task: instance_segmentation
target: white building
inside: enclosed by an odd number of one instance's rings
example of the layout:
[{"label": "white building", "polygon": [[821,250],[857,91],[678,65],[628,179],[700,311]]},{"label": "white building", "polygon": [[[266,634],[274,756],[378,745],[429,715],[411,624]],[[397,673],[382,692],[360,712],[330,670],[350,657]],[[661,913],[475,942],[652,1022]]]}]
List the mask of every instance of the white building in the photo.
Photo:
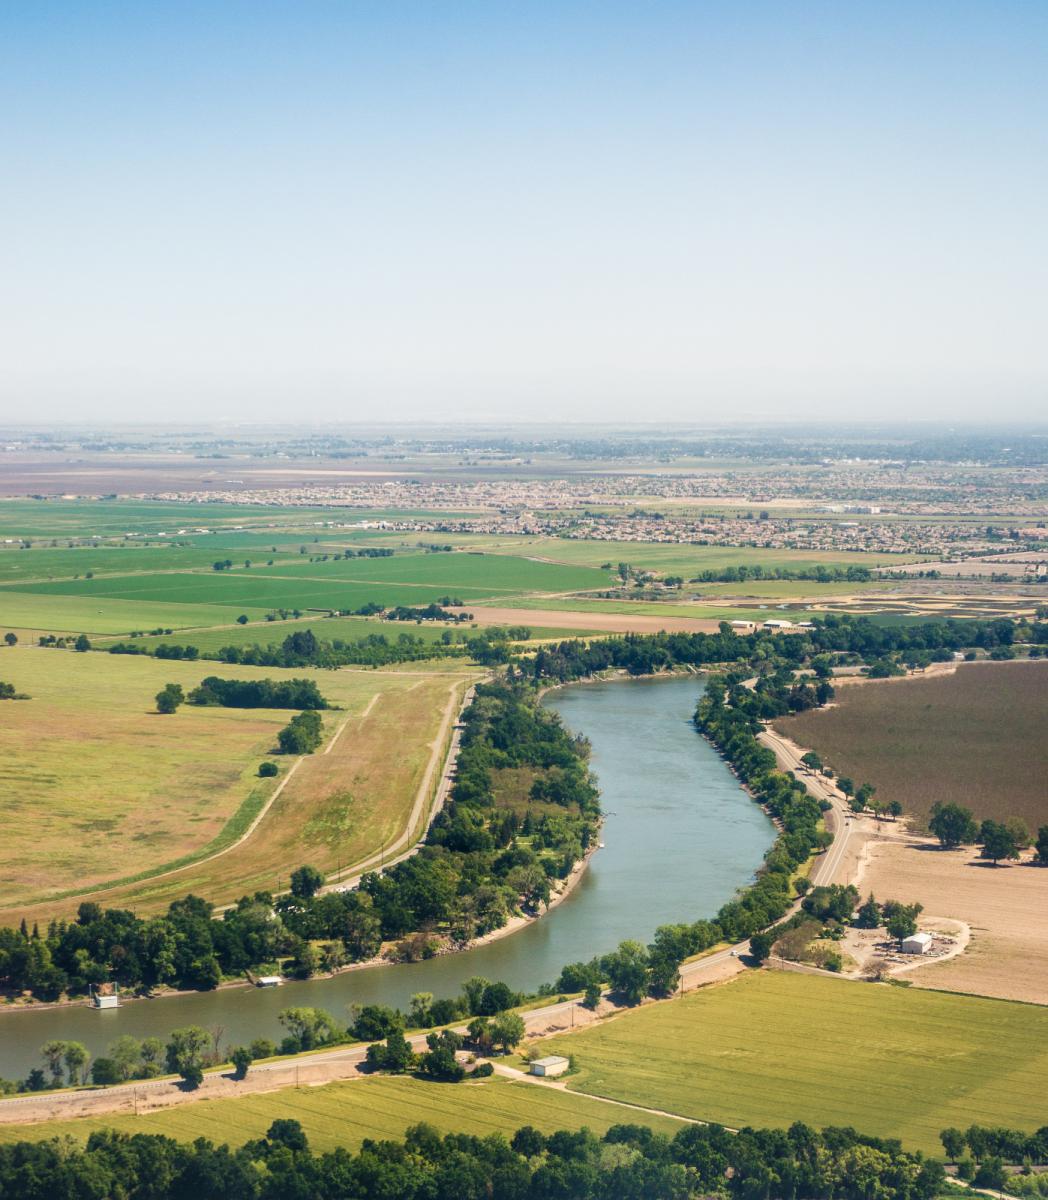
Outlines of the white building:
[{"label": "white building", "polygon": [[763,622],[762,628],[771,631],[783,631],[793,629],[793,623],[787,620],[773,618]]},{"label": "white building", "polygon": [[734,620],[730,622],[730,626],[733,631],[740,634],[746,634],[755,631],[756,627],[756,622],[745,620]]},{"label": "white building", "polygon": [[530,1073],[535,1076],[548,1077],[553,1077],[561,1075],[566,1072],[570,1064],[568,1058],[554,1055],[535,1060],[530,1064]]},{"label": "white building", "polygon": [[931,948],[933,940],[932,935],[927,932],[918,932],[904,939],[901,944],[902,952],[908,954],[924,954]]}]

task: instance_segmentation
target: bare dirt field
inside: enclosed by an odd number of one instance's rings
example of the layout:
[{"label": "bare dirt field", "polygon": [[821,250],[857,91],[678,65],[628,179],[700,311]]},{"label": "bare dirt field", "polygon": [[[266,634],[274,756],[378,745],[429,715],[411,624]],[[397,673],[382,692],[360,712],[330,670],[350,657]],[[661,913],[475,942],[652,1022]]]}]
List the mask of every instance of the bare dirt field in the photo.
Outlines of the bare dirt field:
[{"label": "bare dirt field", "polygon": [[[543,609],[541,615],[542,625],[559,627],[564,629],[624,633],[630,632],[651,633],[662,631],[677,632],[718,632],[719,620],[665,616],[641,614]],[[469,609],[477,625],[534,625],[537,617],[536,610],[477,606]]]},{"label": "bare dirt field", "polygon": [[1022,864],[994,867],[980,861],[974,848],[945,851],[922,841],[870,841],[856,883],[863,895],[871,891],[881,900],[891,898],[923,904],[922,927],[926,916],[949,917],[969,924],[972,936],[963,954],[940,964],[932,963],[906,972],[913,985],[1044,1004],[1048,1002],[1048,869],[1031,865],[1028,855]]},{"label": "bare dirt field", "polygon": [[873,682],[840,689],[834,706],[775,721],[775,728],[800,745],[814,748],[839,773],[877,786],[879,799],[900,801],[917,826],[924,824],[935,801],[954,801],[969,807],[979,819],[1021,817],[1032,830],[1048,822],[1048,753],[1045,746],[1045,730],[1048,726],[1048,662],[966,663],[948,674]]}]

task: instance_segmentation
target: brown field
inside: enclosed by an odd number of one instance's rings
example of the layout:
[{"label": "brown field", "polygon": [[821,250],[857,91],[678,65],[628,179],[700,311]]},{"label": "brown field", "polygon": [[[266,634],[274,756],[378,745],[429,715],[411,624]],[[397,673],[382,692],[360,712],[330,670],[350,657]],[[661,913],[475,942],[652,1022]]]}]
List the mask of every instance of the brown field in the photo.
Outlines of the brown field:
[{"label": "brown field", "polygon": [[[655,633],[663,630],[673,632],[717,632],[720,620],[684,617],[672,615],[657,616],[657,605],[651,605],[652,615],[627,612],[575,611],[556,609],[542,609],[541,614],[542,624],[569,630],[609,633]],[[534,609],[472,606],[468,609],[477,625],[534,625],[537,617]],[[725,619],[731,618],[732,614],[726,614]]]},{"label": "brown field", "polygon": [[[85,895],[106,905],[134,905],[139,912],[158,909],[191,891],[219,904],[256,889],[286,888],[289,871],[306,861],[330,872],[361,859],[404,832],[448,707],[469,684],[464,673],[315,672],[322,690],[341,708],[323,715],[328,742],[314,755],[302,759],[282,791],[244,841],[232,840],[220,853],[143,880],[106,888],[103,883],[163,867],[188,852],[203,851],[253,789],[265,785],[272,796],[274,782],[254,779],[258,761],[267,755],[288,712],[184,708],[171,718],[148,712],[159,668],[167,678],[194,685],[213,666],[27,649],[34,667],[26,687],[34,700],[7,704],[2,731],[8,787],[2,810],[13,818],[20,803],[31,820],[8,821],[2,856],[5,867],[0,921],[39,920],[72,913]],[[85,677],[65,708],[58,680],[45,690],[43,672],[59,668]],[[92,710],[85,701],[96,670],[110,683]],[[221,667],[222,675],[274,675],[275,670]],[[27,775],[34,753],[38,778]],[[77,888],[76,895],[45,897]]]},{"label": "brown field", "polygon": [[947,851],[914,842],[872,842],[867,849],[867,860],[857,881],[863,894],[871,891],[880,898],[923,903],[926,916],[944,916],[967,922],[973,934],[965,953],[942,964],[932,964],[907,973],[906,978],[918,986],[1048,1004],[1048,868],[1036,867],[1029,862],[995,868],[978,860],[972,848]]},{"label": "brown field", "polygon": [[798,744],[816,749],[839,774],[877,786],[879,799],[898,799],[919,828],[923,826],[935,801],[953,801],[969,807],[979,819],[1021,817],[1032,830],[1048,822],[1048,753],[1044,731],[1048,728],[1048,662],[966,663],[952,673],[933,677],[873,681],[839,689],[836,705],[776,721],[775,727]]}]

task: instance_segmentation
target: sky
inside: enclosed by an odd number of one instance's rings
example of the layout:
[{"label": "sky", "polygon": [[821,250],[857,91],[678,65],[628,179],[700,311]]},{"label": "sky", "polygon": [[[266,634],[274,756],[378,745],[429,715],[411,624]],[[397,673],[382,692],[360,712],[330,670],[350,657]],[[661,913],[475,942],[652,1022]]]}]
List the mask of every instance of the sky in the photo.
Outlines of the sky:
[{"label": "sky", "polygon": [[497,420],[932,419],[1037,419],[1048,415],[1048,4],[1038,1],[717,3],[442,2],[52,3],[0,5],[0,413],[9,420]]}]

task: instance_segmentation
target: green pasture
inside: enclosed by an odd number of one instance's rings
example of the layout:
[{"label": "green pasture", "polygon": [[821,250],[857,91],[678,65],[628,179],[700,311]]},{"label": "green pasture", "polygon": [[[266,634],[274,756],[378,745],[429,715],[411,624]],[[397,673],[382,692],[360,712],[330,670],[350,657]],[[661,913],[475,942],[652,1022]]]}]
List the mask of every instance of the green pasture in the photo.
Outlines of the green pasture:
[{"label": "green pasture", "polygon": [[576,1034],[543,1043],[549,1053],[574,1053],[581,1072],[569,1082],[569,1088],[726,1125],[785,1127],[798,1120],[816,1126],[849,1125],[872,1135],[901,1138],[906,1147],[942,1154],[938,1136],[943,1127],[977,1124],[1035,1130],[1045,1123],[1042,1083],[1048,1064],[1048,1008],[923,990],[764,970],[746,974],[727,986],[706,989],[619,1016]]},{"label": "green pasture", "polygon": [[292,1088],[235,1098],[200,1101],[140,1116],[125,1114],[26,1125],[0,1124],[0,1143],[70,1136],[81,1142],[97,1129],[163,1135],[187,1142],[200,1137],[234,1146],[264,1135],[272,1121],[281,1117],[300,1121],[314,1150],[357,1149],[364,1139],[400,1139],[407,1128],[424,1120],[445,1133],[458,1132],[482,1137],[495,1133],[511,1134],[526,1124],[547,1133],[586,1126],[601,1136],[612,1125],[629,1121],[672,1135],[681,1125],[675,1120],[630,1112],[612,1105],[549,1088],[498,1078],[452,1085],[405,1078],[375,1077],[314,1087]]},{"label": "green pasture", "polygon": [[0,589],[0,629],[40,630],[58,633],[125,634],[131,631],[164,628],[180,629],[201,626],[209,627],[233,622],[242,611],[253,620],[263,620],[268,609],[245,606],[235,612],[216,604],[175,603],[116,598],[104,595],[90,596],[16,591],[8,587]]}]

